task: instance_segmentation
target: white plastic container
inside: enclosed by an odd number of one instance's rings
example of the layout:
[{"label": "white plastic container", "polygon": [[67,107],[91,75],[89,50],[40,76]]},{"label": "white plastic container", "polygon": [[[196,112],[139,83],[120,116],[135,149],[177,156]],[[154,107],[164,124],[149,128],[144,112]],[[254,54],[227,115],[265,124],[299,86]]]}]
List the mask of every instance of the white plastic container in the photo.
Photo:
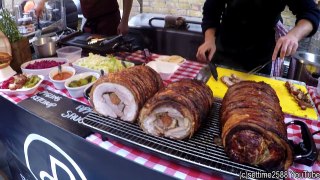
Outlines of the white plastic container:
[{"label": "white plastic container", "polygon": [[70,87],[68,86],[71,82],[75,80],[79,80],[87,77],[91,75],[97,78],[97,80],[100,76],[100,74],[99,73],[91,72],[84,72],[86,73],[82,73],[75,75],[72,77],[66,80],[64,86],[65,84],[65,87],[68,91],[70,95],[74,98],[84,97],[84,91],[87,87],[92,85],[94,82],[89,83],[85,85],[78,87]]},{"label": "white plastic container", "polygon": [[[58,67],[56,67],[52,69],[51,70],[49,74],[49,78],[50,80],[53,84],[56,89],[65,89],[65,85],[64,85],[66,80],[69,79],[69,78],[68,78],[64,80],[54,80],[53,78],[58,72]],[[75,75],[76,71],[73,67],[67,66],[62,66],[61,69],[62,72],[70,72],[72,74],[70,78],[73,76]]]},{"label": "white plastic container", "polygon": [[56,50],[58,57],[65,58],[69,59],[68,60],[68,63],[72,63],[77,60],[81,58],[82,48],[73,46],[67,46]]}]

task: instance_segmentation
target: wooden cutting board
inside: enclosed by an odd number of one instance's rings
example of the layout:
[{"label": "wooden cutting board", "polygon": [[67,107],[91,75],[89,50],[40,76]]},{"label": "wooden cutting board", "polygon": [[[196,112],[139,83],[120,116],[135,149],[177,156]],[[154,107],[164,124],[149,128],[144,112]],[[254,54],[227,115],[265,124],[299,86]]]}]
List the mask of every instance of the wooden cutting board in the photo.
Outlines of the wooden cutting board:
[{"label": "wooden cutting board", "polygon": [[[207,84],[211,89],[213,91],[213,95],[218,98],[223,98],[227,90],[227,86],[222,82],[220,78],[223,76],[231,76],[231,74],[235,74],[237,76],[241,79],[246,80],[252,80],[257,82],[262,81],[263,81],[268,84],[275,90],[280,101],[280,104],[284,113],[292,115],[299,117],[315,120],[318,120],[318,114],[315,108],[307,108],[306,110],[302,110],[298,105],[294,99],[289,93],[287,89],[284,84],[285,84],[285,81],[274,79],[256,75],[249,75],[249,74],[233,70],[217,67],[217,70],[219,77],[218,81],[215,81],[212,76],[208,81]],[[307,92],[306,86],[295,84],[296,87],[301,89],[303,92]]]}]

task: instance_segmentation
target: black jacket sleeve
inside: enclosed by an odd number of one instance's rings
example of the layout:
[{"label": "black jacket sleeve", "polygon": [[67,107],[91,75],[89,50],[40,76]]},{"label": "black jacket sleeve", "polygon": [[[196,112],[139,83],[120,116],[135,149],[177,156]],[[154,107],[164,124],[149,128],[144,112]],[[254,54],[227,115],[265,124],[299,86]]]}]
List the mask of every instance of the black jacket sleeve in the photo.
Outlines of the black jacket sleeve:
[{"label": "black jacket sleeve", "polygon": [[203,7],[202,29],[203,34],[207,29],[212,28],[217,28],[220,24],[222,13],[225,7],[225,1],[223,0],[206,0]]},{"label": "black jacket sleeve", "polygon": [[307,36],[311,36],[314,35],[317,31],[319,26],[320,12],[314,0],[287,0],[287,4],[294,15],[296,15],[296,24],[299,20],[304,19],[309,20],[312,24],[313,25],[313,29],[311,33]]}]

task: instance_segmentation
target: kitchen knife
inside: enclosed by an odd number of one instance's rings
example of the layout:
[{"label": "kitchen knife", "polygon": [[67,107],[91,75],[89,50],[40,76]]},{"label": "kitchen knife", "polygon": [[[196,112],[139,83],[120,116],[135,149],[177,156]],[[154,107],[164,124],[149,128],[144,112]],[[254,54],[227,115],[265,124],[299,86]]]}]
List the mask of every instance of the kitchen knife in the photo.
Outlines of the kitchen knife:
[{"label": "kitchen knife", "polygon": [[210,62],[208,63],[209,67],[210,70],[213,77],[217,82],[218,80],[218,74],[216,65],[213,63],[214,55],[213,56]]}]

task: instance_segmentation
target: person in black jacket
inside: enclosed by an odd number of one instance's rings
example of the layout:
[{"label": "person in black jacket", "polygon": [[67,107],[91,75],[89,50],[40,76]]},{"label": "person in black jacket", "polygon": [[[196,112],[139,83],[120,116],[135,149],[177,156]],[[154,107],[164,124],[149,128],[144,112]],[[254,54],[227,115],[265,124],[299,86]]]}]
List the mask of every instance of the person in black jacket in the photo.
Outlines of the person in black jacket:
[{"label": "person in black jacket", "polygon": [[[298,42],[303,38],[307,36],[311,36],[317,31],[319,24],[320,12],[313,0],[231,0],[227,1],[221,0],[206,0],[203,9],[203,16],[202,29],[205,37],[204,42],[198,49],[197,56],[198,61],[207,62],[214,56],[213,61],[218,64],[224,65],[238,69],[248,71],[271,60],[276,60],[279,51],[280,58],[294,54],[298,47]],[[284,9],[286,4],[296,17],[296,26],[288,32],[288,34],[275,41],[275,32],[274,27],[281,17],[281,13]],[[269,73],[271,69],[271,65],[261,73]]]}]

